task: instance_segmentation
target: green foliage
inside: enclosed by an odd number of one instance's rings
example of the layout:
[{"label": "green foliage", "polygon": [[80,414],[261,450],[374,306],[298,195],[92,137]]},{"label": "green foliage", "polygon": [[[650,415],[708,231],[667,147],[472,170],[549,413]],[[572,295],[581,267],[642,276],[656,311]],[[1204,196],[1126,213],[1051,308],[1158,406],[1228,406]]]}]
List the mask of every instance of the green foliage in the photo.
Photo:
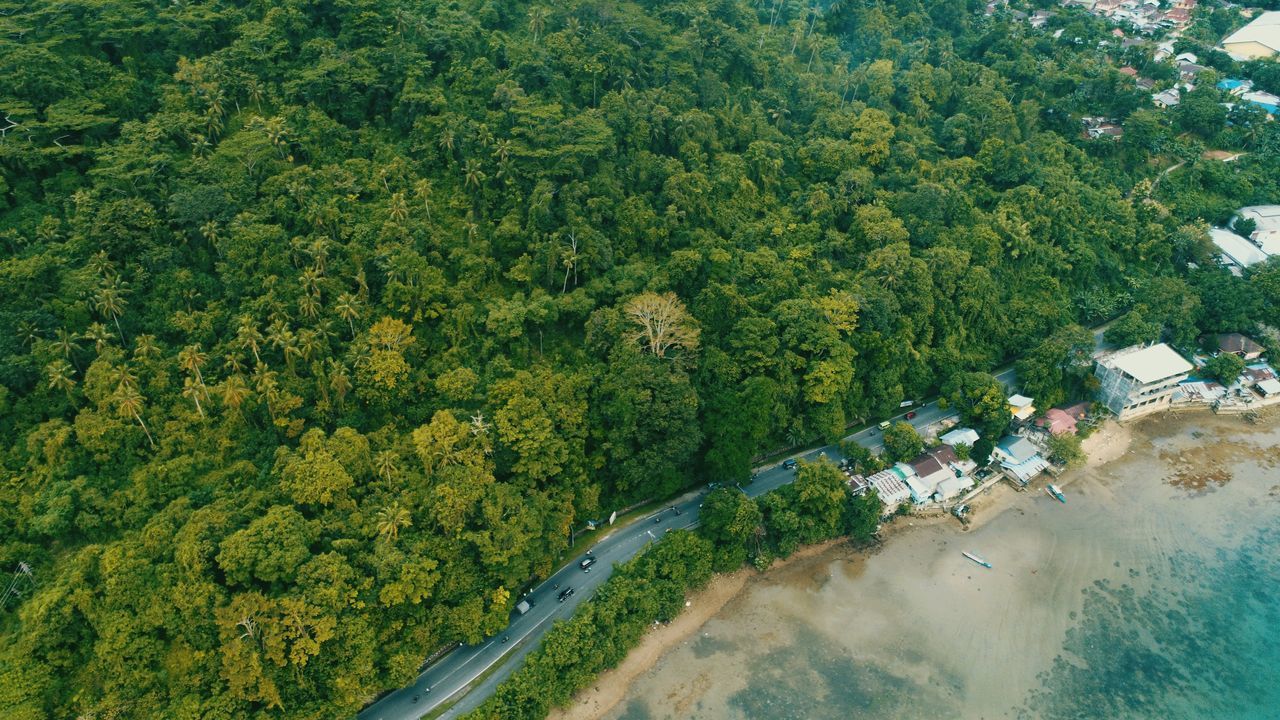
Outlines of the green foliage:
[{"label": "green foliage", "polygon": [[[1040,405],[1088,390],[1075,329],[1133,311],[1178,345],[1209,332],[1246,330],[1280,312],[1274,263],[1238,278],[1216,267],[1203,224],[1280,194],[1280,126],[1237,112],[1226,126],[1207,82],[1177,113],[1156,114],[1097,50],[1103,24],[1073,17],[1068,29],[1081,43],[1057,43],[961,3],[869,0],[808,6],[724,0],[709,4],[480,2],[158,3],[0,1],[4,112],[0,164],[0,563],[30,562],[41,582],[4,611],[0,704],[14,718],[110,716],[348,718],[380,691],[408,680],[431,651],[491,634],[506,623],[514,589],[548,576],[582,521],[700,482],[747,479],[753,459],[895,411],[902,399],[926,397],[952,378],[1029,355],[1020,373]],[[725,566],[744,552],[760,561],[866,521],[837,488],[838,475],[819,468],[756,505],[760,520],[689,567]],[[590,662],[615,663],[646,623],[675,611],[684,585],[674,567],[653,596],[638,575],[618,588],[636,604]],[[1130,131],[1115,151],[1079,139],[1078,115],[1118,116]],[[540,668],[561,699],[598,669],[564,655]],[[529,683],[503,717],[535,716],[549,701]],[[1199,159],[1209,139],[1248,152],[1230,165]],[[589,623],[560,638],[565,648],[596,641]]]},{"label": "green foliage", "polygon": [[915,428],[903,420],[895,423],[885,430],[883,438],[885,453],[891,461],[904,461],[913,458],[921,453],[924,448],[923,440]]},{"label": "green foliage", "polygon": [[1085,460],[1085,454],[1081,448],[1082,437],[1074,433],[1061,433],[1052,435],[1047,439],[1049,458],[1054,461],[1069,467],[1078,465]]},{"label": "green foliage", "polygon": [[1095,344],[1093,333],[1082,327],[1074,325],[1059,329],[1032,349],[1016,363],[1019,382],[1026,393],[1034,398],[1041,407],[1049,407],[1060,404],[1069,398],[1083,395],[1093,379],[1092,370],[1092,354]]},{"label": "green foliage", "polygon": [[1204,375],[1217,381],[1225,386],[1230,386],[1236,382],[1245,368],[1245,361],[1237,355],[1230,353],[1221,353],[1207,360],[1201,371]]},{"label": "green foliage", "polygon": [[992,375],[985,373],[961,373],[952,377],[943,387],[943,392],[960,416],[960,423],[977,431],[981,437],[1002,437],[1012,419],[1004,385]]}]

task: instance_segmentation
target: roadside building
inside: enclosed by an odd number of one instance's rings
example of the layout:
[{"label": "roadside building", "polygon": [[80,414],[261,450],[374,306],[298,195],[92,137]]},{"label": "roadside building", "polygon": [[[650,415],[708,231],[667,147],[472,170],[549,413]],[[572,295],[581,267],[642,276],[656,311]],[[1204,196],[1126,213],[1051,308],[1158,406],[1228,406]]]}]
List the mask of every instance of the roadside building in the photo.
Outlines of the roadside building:
[{"label": "roadside building", "polygon": [[1099,398],[1121,421],[1168,407],[1179,383],[1186,380],[1194,366],[1165,343],[1145,347],[1133,346],[1105,356],[1099,360],[1095,371],[1100,383]]},{"label": "roadside building", "polygon": [[1230,269],[1232,273],[1238,276],[1242,274],[1243,270],[1253,265],[1266,261],[1270,255],[1251,241],[1229,230],[1214,227],[1209,229],[1211,240],[1220,252],[1219,256],[1222,264]]},{"label": "roadside building", "polygon": [[1239,333],[1219,334],[1216,339],[1220,353],[1234,354],[1246,360],[1255,360],[1263,354],[1264,348],[1253,340]]},{"label": "roadside building", "polygon": [[935,492],[935,498],[942,503],[961,495],[974,486],[972,479],[966,476],[953,476],[946,479],[939,484]]},{"label": "roadside building", "polygon": [[955,472],[949,463],[957,458],[954,452],[950,447],[942,446],[947,448],[944,452],[939,447],[925,452],[913,459],[908,463],[914,472],[925,497],[932,496],[938,484],[944,480],[955,476]]},{"label": "roadside building", "polygon": [[1180,103],[1180,91],[1176,88],[1172,88],[1152,95],[1152,101],[1158,108],[1165,109],[1176,106]]},{"label": "roadside building", "polygon": [[1266,398],[1280,397],[1280,380],[1272,379],[1262,381],[1256,384],[1255,387],[1259,394]]},{"label": "roadside building", "polygon": [[1073,434],[1077,432],[1077,426],[1076,419],[1062,409],[1052,408],[1036,421],[1036,425],[1052,435],[1065,434]]},{"label": "roadside building", "polygon": [[911,491],[905,481],[906,475],[896,466],[874,474],[867,479],[871,486],[875,488],[879,498],[883,504],[886,512],[891,512],[903,503],[912,499]]},{"label": "roadside building", "polygon": [[1221,44],[1222,48],[1236,60],[1243,61],[1273,57],[1280,52],[1280,11],[1263,12],[1249,23],[1224,39]]},{"label": "roadside building", "polygon": [[962,444],[972,447],[976,444],[979,439],[978,433],[974,430],[970,428],[955,428],[944,434],[939,436],[939,440],[945,444],[954,447]]},{"label": "roadside building", "polygon": [[1015,394],[1008,397],[1008,403],[1010,412],[1015,419],[1025,421],[1034,416],[1036,410],[1033,404],[1033,399],[1019,394]]},{"label": "roadside building", "polygon": [[995,445],[992,456],[1007,472],[1015,477],[1024,484],[1048,467],[1048,462],[1041,457],[1038,447],[1025,437],[1007,436]]},{"label": "roadside building", "polygon": [[868,491],[872,486],[867,478],[860,474],[848,473],[846,481],[850,488],[851,492],[855,495],[861,495]]}]

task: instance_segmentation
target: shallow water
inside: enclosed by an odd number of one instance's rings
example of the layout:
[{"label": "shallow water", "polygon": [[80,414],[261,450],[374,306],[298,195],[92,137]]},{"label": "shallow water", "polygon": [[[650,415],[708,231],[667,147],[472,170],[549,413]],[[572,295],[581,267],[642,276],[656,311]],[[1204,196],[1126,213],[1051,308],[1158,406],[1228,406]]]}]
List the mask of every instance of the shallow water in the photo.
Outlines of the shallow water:
[{"label": "shallow water", "polygon": [[[1012,498],[1009,508],[967,534],[953,524],[918,528],[894,538],[869,558],[841,551],[773,573],[759,580],[632,686],[626,698],[608,717],[614,720],[781,718],[1125,718],[1280,718],[1280,429],[1248,426],[1238,419],[1196,415],[1139,424],[1130,453],[1114,463],[1066,477],[1066,506],[1035,490]],[[962,558],[961,549],[981,553],[996,566],[988,571]]]}]

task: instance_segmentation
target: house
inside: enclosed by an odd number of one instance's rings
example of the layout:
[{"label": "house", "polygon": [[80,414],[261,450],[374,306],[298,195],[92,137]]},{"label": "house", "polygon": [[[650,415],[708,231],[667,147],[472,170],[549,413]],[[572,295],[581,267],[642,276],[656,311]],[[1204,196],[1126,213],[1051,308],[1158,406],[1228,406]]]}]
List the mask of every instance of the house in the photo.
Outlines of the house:
[{"label": "house", "polygon": [[1280,10],[1261,13],[1251,22],[1230,35],[1222,41],[1221,47],[1236,60],[1243,61],[1273,57],[1280,52]]},{"label": "house", "polygon": [[1168,407],[1178,384],[1187,378],[1194,366],[1165,343],[1146,346],[1134,346],[1110,354],[1099,359],[1095,373],[1100,383],[1100,399],[1121,421]]},{"label": "house", "polygon": [[1152,102],[1159,108],[1164,109],[1176,106],[1180,103],[1180,91],[1176,88],[1172,88],[1152,95]]},{"label": "house", "polygon": [[1144,92],[1150,91],[1155,85],[1155,80],[1148,78],[1140,77],[1136,80],[1135,84],[1138,89]]},{"label": "house", "polygon": [[1265,398],[1271,398],[1280,396],[1280,380],[1274,379],[1261,381],[1255,385],[1255,389]]},{"label": "house", "polygon": [[1239,333],[1219,334],[1216,339],[1218,344],[1219,352],[1234,354],[1246,360],[1254,360],[1263,354],[1264,348],[1253,340]]},{"label": "house", "polygon": [[911,491],[905,482],[906,474],[895,466],[874,474],[866,479],[877,492],[879,498],[883,504],[886,512],[890,512],[903,503],[911,499]]},{"label": "house", "polygon": [[1128,76],[1136,78],[1139,74],[1137,70],[1130,66],[1122,66],[1117,71]]},{"label": "house", "polygon": [[1053,14],[1049,11],[1044,9],[1033,12],[1029,19],[1029,23],[1032,28],[1040,29],[1044,27]]},{"label": "house", "polygon": [[938,437],[940,441],[945,444],[953,447],[963,444],[972,447],[977,443],[979,436],[977,432],[970,428],[956,428]]},{"label": "house", "polygon": [[1033,399],[1019,394],[1014,394],[1008,398],[1009,410],[1014,418],[1023,421],[1030,419],[1035,413],[1035,409],[1033,405]]},{"label": "house", "polygon": [[1198,63],[1198,57],[1195,53],[1188,52],[1180,53],[1174,58],[1176,63],[1180,64],[1187,63],[1193,64]]},{"label": "house", "polygon": [[1250,236],[1250,241],[1269,256],[1280,254],[1280,205],[1260,205],[1240,208],[1237,212],[1237,218],[1252,219],[1255,223],[1255,229]]},{"label": "house", "polygon": [[1053,435],[1072,433],[1077,433],[1077,426],[1076,419],[1061,409],[1052,407],[1044,416],[1036,421],[1036,425]]},{"label": "house", "polygon": [[953,475],[949,467],[939,461],[928,453],[923,453],[908,462],[913,471],[918,484],[923,490],[922,494],[926,497],[931,497],[937,484],[942,480]]},{"label": "house", "polygon": [[1048,463],[1042,458],[1036,445],[1026,438],[1013,436],[1007,436],[998,443],[993,450],[993,458],[997,460],[1003,468],[1024,484],[1048,467]]},{"label": "house", "polygon": [[1195,63],[1189,62],[1178,62],[1179,78],[1184,83],[1194,83],[1198,76],[1207,69],[1205,66]]},{"label": "house", "polygon": [[1267,260],[1269,254],[1253,243],[1237,234],[1228,230],[1214,227],[1210,229],[1210,236],[1213,243],[1220,251],[1220,259],[1222,264],[1230,268],[1232,272],[1238,276],[1242,274],[1242,270],[1256,264]]},{"label": "house", "polygon": [[942,481],[938,486],[935,492],[935,498],[941,502],[945,502],[954,498],[962,494],[973,486],[973,480],[966,476],[953,476]]},{"label": "house", "polygon": [[1269,115],[1274,116],[1280,114],[1280,96],[1270,93],[1258,91],[1246,91],[1240,95],[1242,100],[1251,104],[1264,111]]},{"label": "house", "polygon": [[1191,16],[1189,10],[1182,8],[1174,8],[1167,11],[1162,15],[1164,19],[1175,25],[1180,25],[1189,22]]},{"label": "house", "polygon": [[861,495],[871,488],[871,484],[867,478],[860,474],[848,473],[846,481],[853,495]]}]

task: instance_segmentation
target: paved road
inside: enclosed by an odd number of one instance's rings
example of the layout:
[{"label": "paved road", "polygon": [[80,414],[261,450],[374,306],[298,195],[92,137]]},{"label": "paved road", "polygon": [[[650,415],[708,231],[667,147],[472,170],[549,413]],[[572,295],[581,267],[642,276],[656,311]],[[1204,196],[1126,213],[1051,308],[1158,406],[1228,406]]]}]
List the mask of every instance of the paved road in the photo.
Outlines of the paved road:
[{"label": "paved road", "polygon": [[[600,539],[591,551],[598,562],[587,573],[578,569],[579,556],[530,593],[533,609],[523,616],[517,615],[504,633],[478,645],[460,647],[431,666],[410,685],[385,696],[359,714],[359,720],[414,720],[443,704],[460,697],[440,718],[456,718],[477,707],[501,682],[518,668],[523,657],[534,648],[556,619],[569,618],[579,604],[610,576],[614,564],[630,559],[669,530],[696,525],[705,489],[681,496],[671,508],[618,527]],[[795,472],[777,464],[758,468],[755,480],[741,487],[749,495],[755,497],[795,480]],[[916,408],[916,415],[909,422],[920,430],[954,416],[954,412],[940,409],[935,401]],[[876,452],[882,448],[881,432],[873,426],[846,437]],[[815,460],[823,456],[839,461],[842,457],[837,446],[829,445],[795,455],[798,459]],[[1008,368],[995,376],[1011,388],[1015,372]],[[574,595],[562,603],[557,601],[558,592],[572,586]],[[503,660],[500,667],[471,688],[472,682]],[[906,419],[901,414],[892,420]]]}]

